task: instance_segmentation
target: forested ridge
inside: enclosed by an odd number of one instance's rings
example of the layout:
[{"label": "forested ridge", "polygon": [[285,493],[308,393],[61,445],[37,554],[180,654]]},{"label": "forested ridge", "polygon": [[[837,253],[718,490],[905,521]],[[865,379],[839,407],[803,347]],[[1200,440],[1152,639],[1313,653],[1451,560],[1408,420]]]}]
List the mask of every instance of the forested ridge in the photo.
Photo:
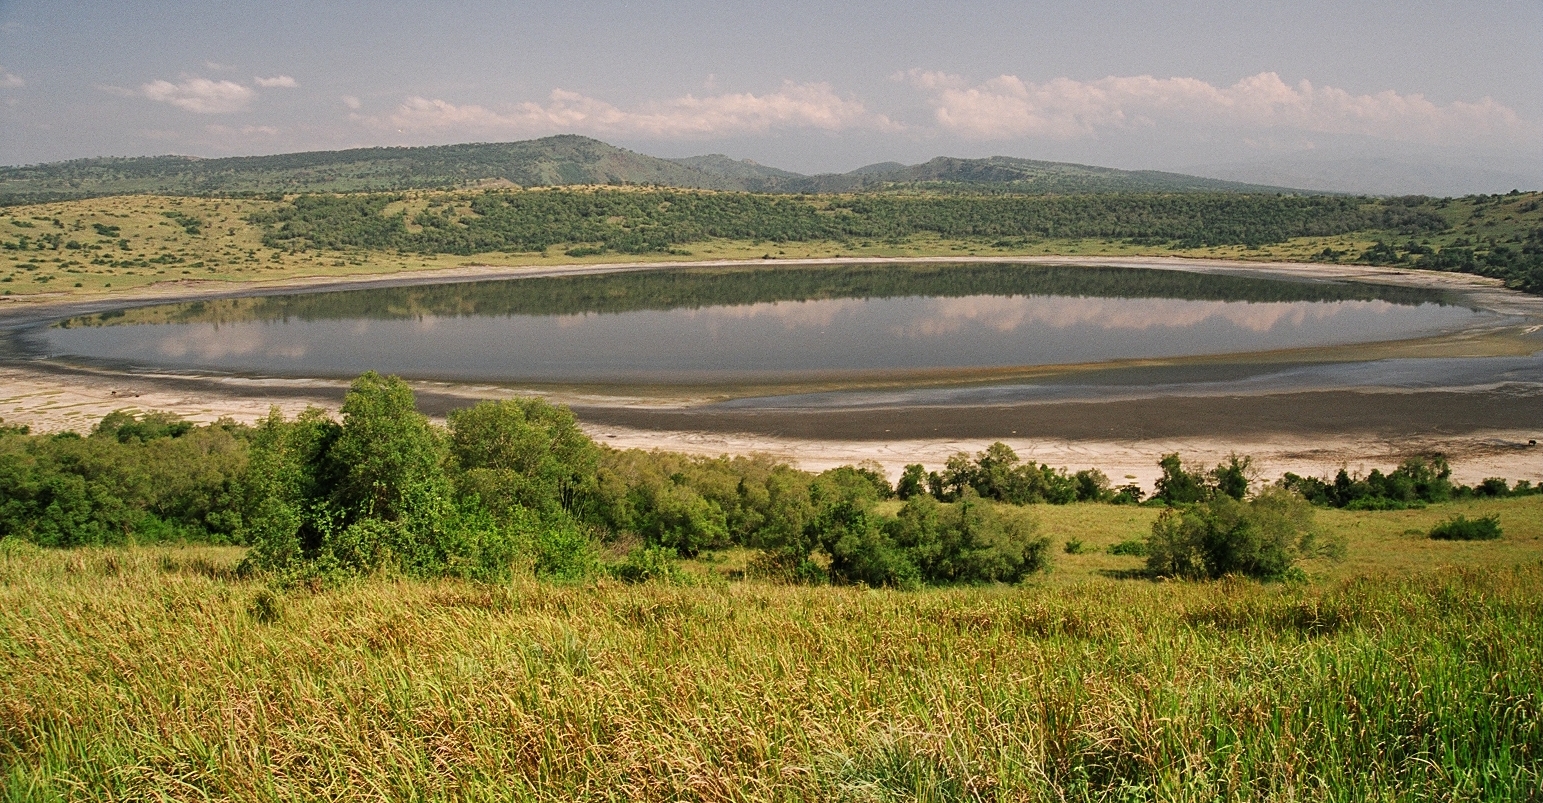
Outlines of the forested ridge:
[{"label": "forested ridge", "polygon": [[1169,242],[1181,247],[1230,244],[1263,245],[1303,236],[1322,236],[1372,229],[1412,236],[1446,229],[1445,219],[1420,208],[1354,198],[1216,193],[1045,196],[878,195],[843,197],[788,197],[739,193],[597,190],[521,192],[490,191],[470,196],[464,204],[440,203],[413,215],[388,210],[400,195],[300,196],[253,221],[265,226],[264,243],[274,248],[364,248],[467,255],[495,251],[540,251],[559,244],[588,244],[614,252],[636,254],[659,251],[712,238],[790,242],[817,240],[894,239],[929,233],[946,238],[1020,239],[1111,238]]},{"label": "forested ridge", "polygon": [[[305,195],[252,217],[268,247],[293,251],[316,248],[385,250],[406,253],[470,255],[491,252],[538,252],[564,245],[568,255],[672,253],[689,254],[683,246],[716,239],[779,243],[822,241],[866,245],[924,236],[1010,248],[1046,241],[1095,239],[1182,250],[1213,246],[1261,247],[1303,237],[1376,236],[1376,244],[1355,254],[1326,248],[1313,259],[1460,271],[1499,278],[1526,292],[1543,292],[1543,225],[1536,198],[1503,216],[1508,228],[1521,230],[1505,241],[1450,236],[1459,231],[1480,232],[1496,223],[1485,210],[1509,211],[1503,196],[1473,198],[1471,215],[1460,221],[1451,218],[1450,200],[1416,197],[1392,199],[1223,193],[1117,194],[1050,196],[875,194],[840,196],[788,196],[672,190],[596,190],[576,191],[487,191],[466,196],[438,196],[410,215],[401,195]],[[1430,244],[1432,237],[1445,235],[1449,242],[1439,247]]]},{"label": "forested ridge", "polygon": [[1133,191],[1211,191],[1258,192],[1284,189],[1157,171],[1130,171],[1076,164],[998,157],[971,159],[940,157],[912,167],[890,162],[844,173],[807,176],[717,154],[677,159],[652,157],[578,135],[557,135],[533,140],[418,147],[381,147],[209,159],[178,156],[99,158],[0,168],[0,206],[133,193],[238,197],[282,197],[284,193],[430,190],[494,184],[523,186],[612,185],[687,187],[764,192],[841,192],[912,188],[948,191],[1027,193],[1079,193]]}]

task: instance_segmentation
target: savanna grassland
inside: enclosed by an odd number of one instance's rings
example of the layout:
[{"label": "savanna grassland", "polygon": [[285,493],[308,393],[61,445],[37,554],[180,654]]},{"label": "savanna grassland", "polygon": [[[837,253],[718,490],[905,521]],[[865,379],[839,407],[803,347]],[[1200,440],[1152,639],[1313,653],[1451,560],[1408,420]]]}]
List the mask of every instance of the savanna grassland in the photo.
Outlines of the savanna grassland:
[{"label": "savanna grassland", "polygon": [[[1543,781],[1543,499],[1530,484],[1455,487],[1444,459],[1415,459],[1384,475],[1258,484],[1238,459],[1212,469],[1169,459],[1156,502],[1101,475],[1023,462],[1002,443],[929,474],[917,464],[895,486],[868,466],[811,474],[761,458],[708,458],[604,449],[581,434],[570,412],[529,400],[487,403],[429,423],[402,382],[370,374],[356,383],[340,413],[197,426],[155,413],[115,412],[90,432],[35,434],[0,426],[0,798],[11,800],[1538,800]],[[462,266],[849,256],[1142,255],[1354,262],[1482,273],[1532,293],[1543,287],[1540,194],[1394,199],[1196,193],[1019,197],[917,192],[793,195],[602,187],[533,190],[487,189],[232,198],[119,196],[13,206],[0,215],[0,293],[34,298],[97,297],[173,282],[249,283]],[[1429,534],[1460,515],[1504,533],[1494,540],[1434,541]]]},{"label": "savanna grassland", "polygon": [[0,294],[39,297],[101,295],[168,282],[265,282],[315,276],[382,274],[474,264],[521,266],[596,262],[831,257],[912,257],[965,255],[1176,256],[1274,261],[1338,261],[1458,270],[1499,276],[1526,290],[1543,223],[1539,193],[1445,199],[1367,199],[1191,193],[1169,195],[1039,196],[970,196],[918,193],[787,196],[648,188],[565,188],[561,189],[426,191],[264,199],[153,196],[119,196],[10,207],[0,217]]},{"label": "savanna grassland", "polygon": [[[1159,545],[1160,525],[1267,509],[1276,489],[1244,502],[1251,483],[1238,459],[1208,472],[1166,457],[1162,494],[1195,503],[1133,505],[1091,472],[1070,474],[1019,461],[1000,444],[929,477],[910,471],[883,501],[878,478],[848,466],[816,476],[761,461],[602,450],[573,433],[571,416],[539,403],[488,403],[452,417],[446,433],[430,428],[398,386],[367,375],[355,384],[340,426],[314,414],[251,428],[115,414],[86,436],[0,434],[5,504],[0,553],[0,797],[12,800],[640,800],[1533,800],[1539,787],[1543,728],[1543,495],[1495,481],[1482,489],[1453,486],[1426,461],[1320,488],[1347,506],[1286,509],[1336,554],[1312,552],[1290,531],[1275,546],[1302,558],[1280,581],[1154,579],[1153,562],[1124,548]],[[1500,539],[1432,541],[1431,528],[1458,515],[1496,523]],[[1022,555],[1011,582],[946,581],[961,565],[997,577],[1015,550]],[[1247,542],[1284,520],[1264,517],[1229,533]],[[795,565],[802,582],[764,570]]]},{"label": "savanna grassland", "polygon": [[[1350,564],[1310,584],[1114,580],[1066,554],[1048,577],[1022,585],[905,592],[725,581],[710,560],[696,565],[697,582],[484,583],[374,576],[335,585],[278,589],[234,573],[241,549],[175,546],[47,550],[8,539],[0,558],[0,794],[7,799],[830,800],[1535,800],[1543,740],[1542,498],[1466,503],[1499,513],[1507,534],[1503,542],[1424,544],[1402,532],[1450,511],[1356,512],[1330,518],[1349,538]],[[1043,509],[1045,530],[1109,541],[1140,528],[1146,509],[1075,505]]]},{"label": "savanna grassland", "polygon": [[[1543,737],[1543,498],[1528,482],[1455,485],[1440,457],[1412,459],[1390,472],[1260,483],[1241,456],[1210,469],[1167,454],[1154,501],[1089,469],[1075,474],[1019,459],[1004,443],[952,458],[941,474],[911,465],[895,485],[866,465],[811,474],[762,458],[710,458],[603,448],[580,433],[570,412],[537,400],[486,402],[429,423],[401,380],[366,373],[351,388],[338,422],[319,409],[249,427],[229,420],[201,427],[161,414],[113,413],[86,434],[0,429],[0,798],[15,800],[535,799],[868,800],[1529,800],[1537,793]],[[1477,523],[1475,541],[1432,540],[1436,526]]]}]

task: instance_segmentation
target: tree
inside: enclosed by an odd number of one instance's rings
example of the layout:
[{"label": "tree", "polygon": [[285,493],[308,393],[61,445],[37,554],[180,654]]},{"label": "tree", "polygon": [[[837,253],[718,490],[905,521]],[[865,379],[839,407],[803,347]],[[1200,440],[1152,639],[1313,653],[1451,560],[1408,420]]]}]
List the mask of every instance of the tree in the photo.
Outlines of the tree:
[{"label": "tree", "polygon": [[925,467],[919,464],[912,464],[904,467],[902,475],[895,487],[895,494],[900,500],[904,501],[916,496],[927,493],[927,473]]},{"label": "tree", "polygon": [[372,371],[360,376],[352,385],[341,407],[343,422],[339,435],[328,451],[328,461],[338,474],[330,499],[348,523],[363,518],[400,522],[416,510],[423,509],[448,496],[448,485],[443,468],[444,449],[426,417],[417,412],[412,391],[398,376],[384,377]]},{"label": "tree", "polygon": [[449,450],[461,473],[459,484],[463,493],[476,495],[497,514],[517,505],[548,515],[561,511],[576,515],[594,492],[595,477],[601,451],[578,427],[576,419],[570,410],[534,398],[483,402],[471,408],[452,412],[449,417]]},{"label": "tree", "polygon": [[1176,452],[1162,456],[1159,462],[1162,474],[1156,483],[1154,498],[1159,498],[1170,504],[1190,504],[1202,501],[1208,494],[1204,475],[1198,471],[1186,470]]},{"label": "tree", "polygon": [[1228,461],[1217,466],[1209,475],[1217,493],[1223,494],[1235,500],[1242,500],[1247,494],[1251,479],[1252,458],[1247,456],[1241,457],[1234,453],[1229,455]]}]

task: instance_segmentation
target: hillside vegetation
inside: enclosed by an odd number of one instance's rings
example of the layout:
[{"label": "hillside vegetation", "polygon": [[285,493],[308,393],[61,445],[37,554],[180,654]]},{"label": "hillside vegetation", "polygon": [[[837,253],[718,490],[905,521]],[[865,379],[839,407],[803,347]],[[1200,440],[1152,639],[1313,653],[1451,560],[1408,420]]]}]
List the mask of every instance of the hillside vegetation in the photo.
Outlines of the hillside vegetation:
[{"label": "hillside vegetation", "polygon": [[1543,287],[1543,194],[1385,199],[1208,193],[1023,196],[911,193],[840,195],[775,195],[667,189],[579,188],[286,196],[285,200],[124,196],[11,207],[0,219],[0,290],[7,295],[102,293],[173,280],[251,281],[311,275],[381,273],[469,264],[526,265],[589,261],[804,257],[980,255],[1162,255],[1244,259],[1351,262],[1461,271],[1496,277],[1531,293]]},{"label": "hillside vegetation", "polygon": [[298,192],[343,192],[454,188],[487,184],[530,186],[591,185],[640,185],[783,193],[856,191],[904,187],[952,188],[1021,193],[1076,193],[1126,191],[1275,191],[1280,189],[1156,171],[1126,171],[1092,166],[997,157],[971,160],[942,157],[918,166],[885,163],[842,174],[808,176],[716,155],[670,160],[643,155],[583,136],[565,135],[521,142],[360,149],[212,159],[176,156],[85,159],[37,165],[0,168],[0,205],[122,194],[273,196]]}]

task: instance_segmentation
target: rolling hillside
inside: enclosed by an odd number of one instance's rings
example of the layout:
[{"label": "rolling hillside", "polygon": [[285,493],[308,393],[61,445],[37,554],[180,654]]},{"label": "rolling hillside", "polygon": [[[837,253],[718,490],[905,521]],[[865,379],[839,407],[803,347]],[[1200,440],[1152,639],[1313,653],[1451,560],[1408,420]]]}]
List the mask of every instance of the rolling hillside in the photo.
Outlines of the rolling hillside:
[{"label": "rolling hillside", "polygon": [[913,167],[887,162],[840,174],[807,176],[719,155],[662,160],[585,137],[566,135],[518,142],[361,149],[213,159],[178,156],[85,159],[38,165],[0,168],[0,204],[9,205],[122,194],[205,195],[267,195],[308,191],[333,192],[450,188],[503,183],[525,186],[586,185],[659,185],[686,188],[788,193],[865,191],[909,188],[1040,194],[1076,194],[1098,192],[1276,192],[1282,189],[1151,171],[1135,171],[1008,158],[964,159],[941,157]]}]

